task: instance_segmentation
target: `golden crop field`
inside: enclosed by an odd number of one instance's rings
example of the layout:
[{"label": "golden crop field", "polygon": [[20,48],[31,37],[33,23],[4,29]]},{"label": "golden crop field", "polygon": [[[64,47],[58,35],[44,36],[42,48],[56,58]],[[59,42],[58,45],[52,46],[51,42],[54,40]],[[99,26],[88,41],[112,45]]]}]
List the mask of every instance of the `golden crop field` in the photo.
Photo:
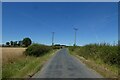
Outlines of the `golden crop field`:
[{"label": "golden crop field", "polygon": [[13,62],[15,60],[24,56],[23,53],[25,50],[25,48],[14,48],[4,47],[6,48],[2,48],[2,61],[3,65],[5,63]]}]

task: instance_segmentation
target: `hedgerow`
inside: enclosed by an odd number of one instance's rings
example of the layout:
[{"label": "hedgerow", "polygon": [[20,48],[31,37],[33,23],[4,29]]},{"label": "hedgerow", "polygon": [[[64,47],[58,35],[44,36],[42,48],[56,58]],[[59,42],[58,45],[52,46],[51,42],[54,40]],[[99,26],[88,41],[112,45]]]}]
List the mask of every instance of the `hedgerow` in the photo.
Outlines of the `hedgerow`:
[{"label": "hedgerow", "polygon": [[27,48],[25,52],[25,55],[34,56],[39,56],[43,55],[53,49],[49,46],[38,44],[33,44]]},{"label": "hedgerow", "polygon": [[79,47],[69,47],[70,52],[71,51],[74,51],[77,55],[82,56],[87,59],[91,59],[95,60],[100,59],[105,63],[106,63],[110,65],[119,65],[118,62],[120,58],[120,56],[118,56],[119,54],[118,45],[112,45],[104,43],[100,43],[102,44],[91,44]]}]

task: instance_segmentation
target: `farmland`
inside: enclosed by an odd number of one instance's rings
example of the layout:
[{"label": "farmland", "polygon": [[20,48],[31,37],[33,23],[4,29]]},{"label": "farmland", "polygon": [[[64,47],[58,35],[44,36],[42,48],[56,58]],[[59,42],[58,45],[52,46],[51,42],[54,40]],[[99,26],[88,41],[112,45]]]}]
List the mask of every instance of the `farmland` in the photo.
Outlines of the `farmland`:
[{"label": "farmland", "polygon": [[26,49],[27,48],[12,48],[8,47],[10,48],[2,48],[2,61],[3,59],[2,64],[3,64],[2,67],[2,78],[22,78],[20,77],[25,78],[23,77],[27,78],[30,77],[35,74],[38,70],[40,70],[42,66],[46,61],[47,59],[48,61],[49,57],[51,57],[53,53],[55,53],[56,50],[52,50],[43,55],[38,57],[32,56],[27,56],[24,54],[23,54]]},{"label": "farmland", "polygon": [[15,62],[13,61],[24,56],[23,53],[24,52],[26,48],[9,48],[11,47],[4,48],[3,46],[2,51],[2,60],[3,64],[8,63],[10,63]]}]

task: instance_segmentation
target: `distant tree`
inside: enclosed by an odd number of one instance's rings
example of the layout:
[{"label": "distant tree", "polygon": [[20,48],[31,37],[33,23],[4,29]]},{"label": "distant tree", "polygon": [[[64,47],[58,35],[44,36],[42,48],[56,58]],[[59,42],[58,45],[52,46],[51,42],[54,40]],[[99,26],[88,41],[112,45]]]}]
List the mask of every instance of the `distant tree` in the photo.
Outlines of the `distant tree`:
[{"label": "distant tree", "polygon": [[118,40],[118,46],[120,46],[120,40]]},{"label": "distant tree", "polygon": [[22,46],[22,41],[18,41],[18,46]]},{"label": "distant tree", "polygon": [[17,46],[17,41],[15,41],[13,42],[14,46]]},{"label": "distant tree", "polygon": [[73,46],[76,46],[74,43]]},{"label": "distant tree", "polygon": [[11,44],[8,42],[6,42],[6,45],[9,46]]},{"label": "distant tree", "polygon": [[2,48],[3,47],[6,45],[2,44]]},{"label": "distant tree", "polygon": [[19,40],[17,45],[20,46],[20,43]]},{"label": "distant tree", "polygon": [[25,47],[29,47],[27,46],[31,45],[32,42],[30,38],[24,38],[22,42],[25,46]]},{"label": "distant tree", "polygon": [[10,41],[10,45],[13,46],[13,41]]}]

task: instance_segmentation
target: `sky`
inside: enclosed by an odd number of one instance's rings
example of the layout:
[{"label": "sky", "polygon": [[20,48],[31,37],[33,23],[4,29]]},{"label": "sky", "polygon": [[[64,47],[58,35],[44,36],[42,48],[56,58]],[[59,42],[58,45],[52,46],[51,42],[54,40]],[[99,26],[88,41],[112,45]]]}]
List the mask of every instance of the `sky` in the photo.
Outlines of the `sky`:
[{"label": "sky", "polygon": [[3,2],[119,2],[119,0],[0,0]]},{"label": "sky", "polygon": [[118,3],[114,2],[98,2],[100,3],[94,2],[58,2],[60,3],[54,2],[4,2],[2,5],[2,38],[3,36],[2,41],[4,44],[5,42],[13,40],[14,41],[21,40],[25,37],[29,37],[31,38],[33,42],[43,44],[51,45],[52,37],[52,32],[55,32],[54,41],[55,44],[59,44],[72,45],[74,44],[74,29],[72,28],[78,28],[77,35],[76,44],[79,45],[84,45],[92,43],[99,43],[106,42],[112,44],[118,40]]}]

